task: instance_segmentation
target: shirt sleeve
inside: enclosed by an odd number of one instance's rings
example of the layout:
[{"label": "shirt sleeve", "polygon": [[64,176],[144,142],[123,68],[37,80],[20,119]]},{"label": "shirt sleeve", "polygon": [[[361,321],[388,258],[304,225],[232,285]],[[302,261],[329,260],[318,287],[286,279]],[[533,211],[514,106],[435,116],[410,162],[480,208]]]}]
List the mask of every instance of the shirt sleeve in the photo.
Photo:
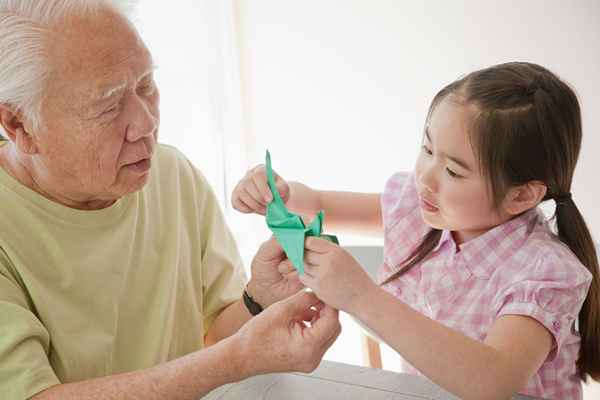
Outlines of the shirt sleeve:
[{"label": "shirt sleeve", "polygon": [[533,267],[520,272],[511,285],[501,292],[496,298],[497,318],[504,315],[521,315],[531,317],[543,325],[552,334],[554,341],[553,348],[547,360],[551,362],[560,351],[562,346],[575,333],[575,323],[587,294],[591,281],[591,275],[580,263],[549,256],[543,256],[537,261]]},{"label": "shirt sleeve", "polygon": [[215,195],[210,186],[200,172],[196,171],[206,189],[200,200],[202,209],[201,215],[202,259],[203,305],[204,335],[221,311],[230,304],[242,298],[243,291],[247,281],[246,275],[233,234],[228,227]]},{"label": "shirt sleeve", "polygon": [[10,262],[4,252],[0,248],[0,391],[2,398],[13,399],[26,399],[50,387],[60,383],[49,362],[48,357],[50,342],[49,333],[32,311],[26,295],[17,281],[10,273]]}]

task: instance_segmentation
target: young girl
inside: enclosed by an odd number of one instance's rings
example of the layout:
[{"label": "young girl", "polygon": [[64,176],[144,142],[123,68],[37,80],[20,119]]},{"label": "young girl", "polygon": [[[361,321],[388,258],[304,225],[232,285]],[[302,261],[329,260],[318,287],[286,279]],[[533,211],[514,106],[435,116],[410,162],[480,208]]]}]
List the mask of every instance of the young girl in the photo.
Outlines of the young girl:
[{"label": "young girl", "polygon": [[[379,272],[380,286],[372,282],[360,266],[345,250],[327,241],[309,237],[306,242],[305,273],[299,279],[326,303],[354,315],[398,352],[405,362],[404,371],[422,374],[463,399],[504,399],[517,392],[552,399],[581,399],[581,380],[600,378],[600,314],[598,262],[592,238],[569,190],[581,146],[581,121],[579,103],[571,88],[544,67],[528,63],[508,63],[476,71],[442,89],[433,99],[425,125],[421,152],[413,173],[392,175],[381,195],[320,191],[277,177],[277,187],[290,210],[311,216],[319,209],[325,210],[327,229],[380,232],[384,234],[384,263]],[[264,213],[264,206],[272,200],[262,165],[251,170],[234,191],[233,206],[241,212]],[[557,234],[553,233],[537,205],[546,200],[555,201]]]}]

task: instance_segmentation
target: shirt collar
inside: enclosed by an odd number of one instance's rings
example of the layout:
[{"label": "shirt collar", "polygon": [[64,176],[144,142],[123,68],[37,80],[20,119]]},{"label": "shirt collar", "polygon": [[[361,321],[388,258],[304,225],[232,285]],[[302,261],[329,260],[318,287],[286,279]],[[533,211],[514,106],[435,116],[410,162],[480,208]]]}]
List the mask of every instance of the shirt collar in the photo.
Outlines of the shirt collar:
[{"label": "shirt collar", "polygon": [[540,215],[537,208],[534,208],[494,228],[479,236],[460,245],[460,253],[464,259],[466,266],[475,276],[483,278],[489,278],[498,267],[498,265],[509,258],[518,249],[523,245],[535,225],[539,221]]},{"label": "shirt collar", "polygon": [[437,244],[432,251],[433,252],[437,252],[444,244],[446,242],[452,239],[451,231],[447,230],[443,230],[440,239]]}]

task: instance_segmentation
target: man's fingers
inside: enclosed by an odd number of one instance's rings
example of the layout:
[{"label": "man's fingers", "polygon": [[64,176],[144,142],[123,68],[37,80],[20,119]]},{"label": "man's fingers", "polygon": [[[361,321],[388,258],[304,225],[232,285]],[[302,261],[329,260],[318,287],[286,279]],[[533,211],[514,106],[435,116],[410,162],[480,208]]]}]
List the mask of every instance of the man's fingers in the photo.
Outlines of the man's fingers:
[{"label": "man's fingers", "polygon": [[294,270],[294,271],[288,273],[283,275],[287,280],[293,283],[298,282],[299,282],[299,272]]},{"label": "man's fingers", "polygon": [[260,259],[268,261],[276,259],[280,259],[285,256],[284,250],[277,241],[273,234],[266,242],[263,242],[257,255],[259,255]]},{"label": "man's fingers", "polygon": [[279,272],[283,275],[286,275],[291,273],[295,271],[295,268],[291,262],[292,261],[287,260],[279,264],[278,268]]},{"label": "man's fingers", "polygon": [[310,308],[303,312],[301,316],[301,317],[303,321],[308,322],[314,322],[317,318],[319,314],[319,310],[318,310]]},{"label": "man's fingers", "polygon": [[282,301],[282,303],[285,307],[288,313],[288,316],[293,318],[301,315],[312,306],[313,306],[319,303],[319,299],[317,297],[314,293],[303,290],[288,298]]},{"label": "man's fingers", "polygon": [[338,328],[334,331],[332,333],[331,337],[324,343],[322,348],[323,353],[325,353],[327,349],[329,349],[337,339],[342,331],[341,323]]},{"label": "man's fingers", "polygon": [[319,312],[319,317],[312,325],[312,332],[318,337],[322,338],[329,337],[334,334],[341,329],[341,325],[339,321],[339,311],[329,306],[324,306]]}]

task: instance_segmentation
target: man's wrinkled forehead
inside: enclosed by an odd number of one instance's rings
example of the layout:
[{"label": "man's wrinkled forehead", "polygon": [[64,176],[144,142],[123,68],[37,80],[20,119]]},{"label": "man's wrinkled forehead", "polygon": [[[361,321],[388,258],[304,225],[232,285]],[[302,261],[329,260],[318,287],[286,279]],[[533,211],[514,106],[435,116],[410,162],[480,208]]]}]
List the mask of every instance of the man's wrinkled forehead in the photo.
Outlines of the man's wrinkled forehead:
[{"label": "man's wrinkled forehead", "polygon": [[61,92],[65,91],[75,97],[103,97],[121,89],[123,85],[130,85],[146,76],[153,68],[152,56],[134,28],[125,18],[113,12],[104,12],[98,15],[71,20],[57,32],[56,38],[51,45],[50,60],[53,66],[51,83]]}]

